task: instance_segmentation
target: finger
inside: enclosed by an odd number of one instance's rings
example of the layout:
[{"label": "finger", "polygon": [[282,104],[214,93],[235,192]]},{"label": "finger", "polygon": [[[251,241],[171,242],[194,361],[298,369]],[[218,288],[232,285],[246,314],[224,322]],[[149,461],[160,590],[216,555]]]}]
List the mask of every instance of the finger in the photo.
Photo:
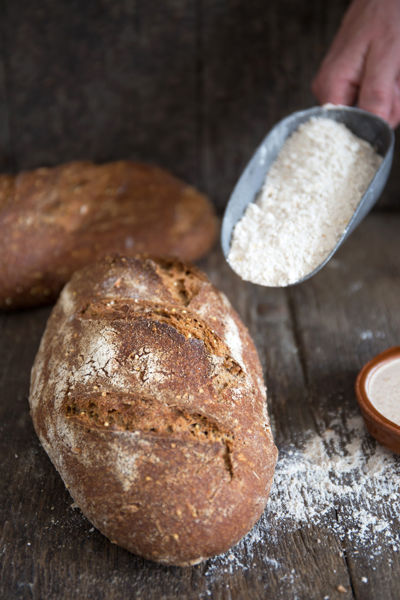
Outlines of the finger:
[{"label": "finger", "polygon": [[394,90],[392,101],[392,105],[389,120],[389,124],[395,129],[400,123],[400,82],[399,77],[395,85]]},{"label": "finger", "polygon": [[346,77],[340,69],[335,66],[331,68],[322,68],[312,82],[312,91],[320,104],[330,103],[334,104],[351,105],[355,103],[358,93],[358,84],[350,77]]},{"label": "finger", "polygon": [[312,91],[321,104],[328,103],[350,105],[354,104],[357,98],[359,90],[359,85],[363,69],[363,64],[366,53],[366,47],[361,43],[347,45],[339,52],[333,50],[334,45],[323,62],[319,71],[312,84]]},{"label": "finger", "polygon": [[377,115],[388,121],[391,115],[395,84],[396,86],[397,72],[398,67],[397,60],[397,56],[400,49],[394,48],[395,54],[392,49],[389,55],[387,48],[378,43],[371,46],[366,58],[360,89],[358,101],[358,106],[361,108]]},{"label": "finger", "polygon": [[354,1],[343,18],[341,25],[321,66],[312,84],[312,91],[321,104],[328,102],[336,104],[353,105],[357,99],[364,62],[371,36],[369,19],[365,20],[359,13],[359,8]]}]

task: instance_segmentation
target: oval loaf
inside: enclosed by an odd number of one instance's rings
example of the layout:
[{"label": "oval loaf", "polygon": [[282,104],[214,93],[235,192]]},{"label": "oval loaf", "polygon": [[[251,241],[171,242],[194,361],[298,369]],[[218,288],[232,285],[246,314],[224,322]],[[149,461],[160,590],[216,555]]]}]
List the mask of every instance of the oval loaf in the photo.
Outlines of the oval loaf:
[{"label": "oval loaf", "polygon": [[92,523],[112,541],[143,557],[168,564],[188,565],[225,551],[247,533],[263,512],[271,485],[277,453],[270,430],[261,368],[255,348],[248,332],[224,295],[215,288],[199,270],[180,262],[146,258],[108,258],[76,273],[64,289],[49,319],[32,371],[30,398],[31,413],[38,436],[77,504]]},{"label": "oval loaf", "polygon": [[0,175],[0,308],[15,308],[47,303],[55,299],[74,271],[108,254],[119,253],[130,255],[141,253],[174,256],[184,260],[196,260],[208,251],[215,240],[217,229],[217,222],[212,205],[206,197],[188,185],[158,167],[126,161],[98,165],[88,162],[74,162],[51,168],[43,168],[21,173],[17,177]]}]

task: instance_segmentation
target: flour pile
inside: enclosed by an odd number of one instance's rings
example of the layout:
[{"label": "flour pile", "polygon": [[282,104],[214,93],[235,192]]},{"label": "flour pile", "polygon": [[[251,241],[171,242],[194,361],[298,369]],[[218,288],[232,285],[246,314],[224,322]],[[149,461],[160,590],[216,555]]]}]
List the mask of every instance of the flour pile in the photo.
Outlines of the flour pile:
[{"label": "flour pile", "polygon": [[256,201],[249,205],[244,215],[234,229],[228,261],[234,270],[245,280],[268,286],[284,286],[297,281],[314,270],[330,253],[344,231],[354,211],[380,164],[382,159],[368,143],[358,138],[342,124],[327,118],[313,117],[297,129],[286,141],[269,171],[263,187]]},{"label": "flour pile", "polygon": [[320,538],[327,534],[337,536],[341,542],[348,542],[356,552],[362,549],[373,559],[389,549],[395,552],[400,552],[399,524],[400,508],[400,458],[374,442],[366,432],[362,419],[358,414],[344,422],[334,417],[322,435],[307,433],[302,443],[287,445],[280,453],[271,494],[264,515],[255,527],[238,545],[225,555],[211,559],[208,568],[211,575],[216,569],[231,571],[237,568],[250,568],[257,548],[268,568],[279,568],[279,556],[272,557],[264,550],[268,544],[270,549],[279,537],[311,525],[320,529]]}]

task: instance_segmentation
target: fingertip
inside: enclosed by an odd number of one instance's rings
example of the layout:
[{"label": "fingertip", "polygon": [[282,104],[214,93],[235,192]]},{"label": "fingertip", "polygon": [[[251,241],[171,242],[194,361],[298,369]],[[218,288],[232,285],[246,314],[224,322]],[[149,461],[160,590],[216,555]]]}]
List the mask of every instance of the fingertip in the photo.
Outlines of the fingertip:
[{"label": "fingertip", "polygon": [[396,77],[397,63],[392,56],[388,56],[386,60],[382,60],[383,50],[381,45],[376,44],[369,53],[367,58],[362,80],[358,102],[359,107],[376,115],[388,122],[392,121],[392,113],[396,106]]},{"label": "fingertip", "polygon": [[389,122],[391,117],[391,97],[383,92],[377,90],[374,92],[370,91],[367,95],[365,94],[360,94],[360,98],[358,104],[359,108],[369,112]]},{"label": "fingertip", "polygon": [[382,78],[382,82],[375,73],[374,76],[366,77],[361,87],[358,105],[361,109],[368,111],[386,120],[389,120],[392,106],[392,92],[390,88]]},{"label": "fingertip", "polygon": [[317,78],[313,80],[311,88],[314,95],[321,104],[329,103],[337,105],[351,105],[355,103],[357,92],[357,86],[353,85],[350,81],[343,80],[334,76],[328,76],[324,77],[323,74],[317,76]]},{"label": "fingertip", "polygon": [[396,98],[394,102],[393,103],[392,108],[388,121],[390,126],[394,129],[395,129],[399,126],[400,122],[400,103],[399,99]]}]

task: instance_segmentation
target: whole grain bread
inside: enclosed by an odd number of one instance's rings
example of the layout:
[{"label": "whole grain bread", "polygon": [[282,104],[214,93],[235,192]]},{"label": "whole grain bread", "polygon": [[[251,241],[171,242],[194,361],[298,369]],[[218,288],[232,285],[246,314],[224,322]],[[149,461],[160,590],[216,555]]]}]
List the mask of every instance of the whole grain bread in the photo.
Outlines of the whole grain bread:
[{"label": "whole grain bread", "polygon": [[277,453],[270,430],[262,372],[256,351],[248,332],[224,295],[215,288],[199,270],[182,262],[145,258],[108,258],[76,273],[64,289],[50,317],[32,370],[30,404],[34,425],[42,444],[67,486],[75,502],[91,522],[112,541],[143,557],[168,564],[181,565],[193,564],[226,550],[248,532],[264,510],[272,480]]},{"label": "whole grain bread", "polygon": [[128,161],[120,161],[99,165],[88,162],[74,162],[53,168],[44,168],[22,173],[15,177],[7,175],[0,175],[0,308],[16,308],[48,303],[56,298],[60,290],[75,270],[107,254],[114,253],[133,255],[142,252],[151,254],[176,256],[185,260],[196,260],[207,252],[215,240],[217,229],[217,222],[212,205],[205,196],[160,168]]}]

